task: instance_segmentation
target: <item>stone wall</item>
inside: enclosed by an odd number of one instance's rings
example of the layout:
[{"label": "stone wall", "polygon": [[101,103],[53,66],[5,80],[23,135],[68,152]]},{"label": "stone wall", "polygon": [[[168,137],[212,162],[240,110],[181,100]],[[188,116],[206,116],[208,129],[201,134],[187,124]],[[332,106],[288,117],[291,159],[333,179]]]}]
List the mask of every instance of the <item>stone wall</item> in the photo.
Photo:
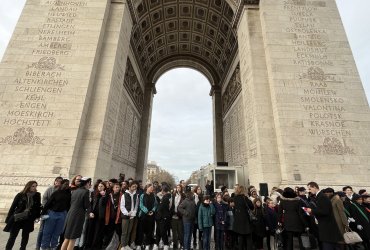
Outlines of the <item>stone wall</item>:
[{"label": "stone wall", "polygon": [[76,168],[74,174],[82,173],[92,177],[105,179],[110,178],[117,177],[120,173],[124,173],[128,176],[135,176],[135,169],[136,165],[140,130],[141,115],[143,108],[143,82],[140,76],[136,62],[130,49],[130,39],[132,23],[128,8],[126,4],[118,3],[112,3],[102,50],[99,67],[95,81],[95,87],[92,99],[92,104],[89,109],[88,126],[84,134],[81,150],[78,155],[78,163]]},{"label": "stone wall", "polygon": [[337,186],[348,184],[355,186],[369,186],[368,177],[370,173],[369,165],[370,159],[370,148],[369,144],[370,136],[370,116],[369,107],[344,30],[335,1],[331,0],[320,1],[316,0],[287,0],[283,1],[267,0],[261,0],[260,11],[269,81],[282,174],[282,184],[304,184],[308,181],[314,180],[324,185]]},{"label": "stone wall", "polygon": [[248,167],[248,172],[250,184],[258,186],[259,183],[268,183],[269,187],[281,184],[281,171],[277,146],[274,120],[271,101],[270,88],[269,88],[265,53],[263,43],[263,37],[259,10],[253,6],[246,5],[242,12],[238,30],[239,55],[240,61],[240,74],[244,109],[245,129],[245,135],[247,143]]},{"label": "stone wall", "polygon": [[26,4],[11,39],[0,66],[0,156],[1,160],[0,171],[1,178],[0,185],[0,207],[10,206],[9,202],[28,180],[35,179],[45,186],[52,183],[55,176],[68,176],[75,163],[74,156],[78,151],[80,141],[85,124],[96,71],[99,59],[97,55],[100,51],[109,9],[110,1],[94,0],[70,0],[57,5],[55,1],[36,1],[28,0]]}]

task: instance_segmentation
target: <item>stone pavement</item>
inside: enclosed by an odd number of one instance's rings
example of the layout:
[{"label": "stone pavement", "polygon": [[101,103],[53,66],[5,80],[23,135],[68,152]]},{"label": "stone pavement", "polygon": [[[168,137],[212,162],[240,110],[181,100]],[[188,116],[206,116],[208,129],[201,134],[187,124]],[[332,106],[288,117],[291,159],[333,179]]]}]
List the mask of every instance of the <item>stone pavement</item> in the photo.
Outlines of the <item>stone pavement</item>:
[{"label": "stone pavement", "polygon": [[[29,249],[33,249],[32,250],[36,248],[36,241],[37,235],[39,228],[39,224],[35,224],[35,229],[30,235],[29,242],[27,246],[27,250]],[[9,233],[3,231],[5,224],[0,224],[0,249],[5,249],[6,244],[9,237]],[[22,232],[20,231],[13,249],[19,249],[20,245],[21,238],[21,234]]]}]

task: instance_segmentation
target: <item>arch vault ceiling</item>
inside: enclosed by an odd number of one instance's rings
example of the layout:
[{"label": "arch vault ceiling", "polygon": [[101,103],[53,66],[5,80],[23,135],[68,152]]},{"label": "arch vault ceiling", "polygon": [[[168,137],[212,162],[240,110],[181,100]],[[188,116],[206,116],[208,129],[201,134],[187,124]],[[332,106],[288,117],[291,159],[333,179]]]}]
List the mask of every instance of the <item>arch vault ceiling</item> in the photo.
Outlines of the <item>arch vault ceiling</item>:
[{"label": "arch vault ceiling", "polygon": [[235,31],[232,27],[232,23],[234,15],[233,10],[225,0],[144,0],[133,6],[135,21],[131,36],[131,44],[142,72],[148,81],[152,81],[153,76],[160,67],[177,60],[182,60],[193,61],[204,66],[213,77],[214,83],[218,84],[225,76],[237,50],[237,39]]}]

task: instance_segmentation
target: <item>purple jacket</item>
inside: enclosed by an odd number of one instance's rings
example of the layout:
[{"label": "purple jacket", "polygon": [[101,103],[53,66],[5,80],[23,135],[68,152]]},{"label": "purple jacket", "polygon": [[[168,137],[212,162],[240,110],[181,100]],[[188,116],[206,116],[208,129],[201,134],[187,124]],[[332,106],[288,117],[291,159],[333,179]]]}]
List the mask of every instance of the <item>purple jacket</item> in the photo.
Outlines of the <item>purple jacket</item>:
[{"label": "purple jacket", "polygon": [[[225,230],[227,225],[227,215],[228,205],[222,202],[220,203],[215,202],[213,204],[215,208],[215,228],[218,229]],[[224,224],[221,223],[224,222]]]}]

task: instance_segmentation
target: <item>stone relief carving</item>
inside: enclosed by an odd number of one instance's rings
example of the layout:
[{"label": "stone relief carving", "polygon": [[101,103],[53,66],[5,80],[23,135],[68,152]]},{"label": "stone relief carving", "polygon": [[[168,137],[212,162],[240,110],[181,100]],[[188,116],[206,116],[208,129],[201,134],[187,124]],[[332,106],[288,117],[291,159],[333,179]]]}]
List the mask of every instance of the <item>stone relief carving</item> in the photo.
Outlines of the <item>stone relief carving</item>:
[{"label": "stone relief carving", "polygon": [[332,137],[333,138],[327,137],[323,140],[323,145],[314,146],[315,153],[319,154],[336,155],[344,155],[348,154],[351,155],[355,154],[354,149],[347,146],[344,140],[343,139],[343,144],[338,138]]},{"label": "stone relief carving", "polygon": [[222,96],[222,107],[223,115],[225,115],[227,111],[228,111],[235,100],[241,91],[241,83],[240,72],[240,68],[239,63],[234,71],[234,72],[229,81],[225,91]]},{"label": "stone relief carving", "polygon": [[40,70],[64,70],[64,66],[60,64],[57,64],[56,59],[55,57],[43,57],[37,62],[35,62],[30,65],[27,66],[27,69],[32,68],[34,68]]},{"label": "stone relief carving", "polygon": [[299,75],[299,79],[307,79],[312,81],[325,82],[325,81],[332,82],[339,82],[337,83],[344,82],[341,80],[336,78],[338,78],[335,74],[331,74],[325,73],[325,72],[322,68],[318,67],[310,67],[309,69],[308,67],[307,73],[302,73]]},{"label": "stone relief carving", "polygon": [[48,186],[53,184],[56,177],[44,177],[38,176],[40,177],[28,176],[18,176],[14,175],[14,176],[8,174],[10,173],[5,174],[1,173],[0,180],[0,185],[5,185],[20,186],[24,186],[27,182],[31,180],[31,179],[37,181],[38,185],[41,186]]},{"label": "stone relief carving", "polygon": [[43,145],[43,143],[44,139],[34,135],[34,133],[33,129],[29,127],[27,128],[22,127],[16,130],[13,135],[6,136],[5,138],[3,137],[0,138],[0,144],[19,145],[33,145],[38,144]]},{"label": "stone relief carving", "polygon": [[139,111],[140,113],[143,109],[143,106],[144,94],[138,79],[131,63],[129,59],[128,58],[127,63],[125,75],[124,84],[125,87],[132,99]]},{"label": "stone relief carving", "polygon": [[226,161],[233,165],[246,165],[248,160],[247,144],[245,134],[244,114],[243,109],[243,103],[241,99],[239,99],[234,107],[230,111],[225,118],[223,127],[224,131],[224,156]]}]

